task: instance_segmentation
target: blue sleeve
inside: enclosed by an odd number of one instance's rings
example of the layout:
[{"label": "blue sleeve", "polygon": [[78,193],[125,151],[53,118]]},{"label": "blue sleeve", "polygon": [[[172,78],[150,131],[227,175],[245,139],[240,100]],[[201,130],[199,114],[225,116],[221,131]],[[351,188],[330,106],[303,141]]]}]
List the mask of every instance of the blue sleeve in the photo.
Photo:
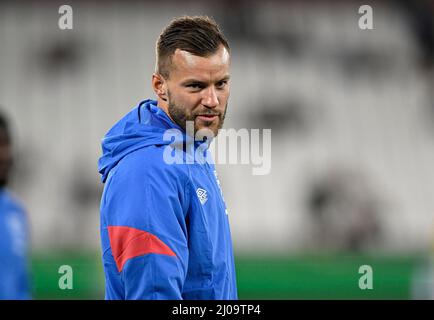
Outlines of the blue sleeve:
[{"label": "blue sleeve", "polygon": [[28,266],[27,260],[22,260],[23,264],[18,275],[17,283],[18,285],[17,299],[20,300],[28,300],[32,299],[30,284],[30,280]]},{"label": "blue sleeve", "polygon": [[182,299],[182,289],[186,275],[188,260],[187,229],[185,215],[188,209],[188,189],[185,184],[186,179],[182,179],[178,172],[169,166],[156,165],[143,165],[138,168],[137,161],[133,159],[124,162],[107,182],[108,186],[104,198],[104,210],[111,253],[114,260],[123,290],[123,299]]},{"label": "blue sleeve", "polygon": [[1,240],[0,247],[1,255],[0,259],[2,262],[0,265],[0,299],[11,299],[18,300],[31,298],[29,278],[28,253],[29,247],[29,236],[27,216],[24,210],[16,200],[7,194],[2,196],[7,197],[0,207],[0,228]]},{"label": "blue sleeve", "polygon": [[28,222],[27,218],[27,214],[24,209],[20,207],[20,214],[19,216],[21,221],[22,231],[15,235],[22,241],[21,247],[22,253],[19,257],[16,267],[16,276],[17,294],[16,299],[21,300],[28,300],[32,298],[31,294],[30,281],[30,275],[29,256],[30,240],[29,242],[30,235]]}]

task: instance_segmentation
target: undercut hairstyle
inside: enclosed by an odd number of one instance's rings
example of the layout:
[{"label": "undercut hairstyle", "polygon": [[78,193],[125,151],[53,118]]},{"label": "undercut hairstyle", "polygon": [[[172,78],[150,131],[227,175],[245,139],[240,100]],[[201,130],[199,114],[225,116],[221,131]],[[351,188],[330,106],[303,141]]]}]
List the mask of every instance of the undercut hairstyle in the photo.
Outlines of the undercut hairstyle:
[{"label": "undercut hairstyle", "polygon": [[217,51],[222,44],[230,53],[230,47],[224,35],[215,21],[207,16],[184,16],[179,18],[175,18],[162,32],[159,37],[156,44],[156,72],[160,74],[168,80],[172,64],[172,57],[176,49],[184,50],[194,55],[202,57],[207,57],[217,52]]}]

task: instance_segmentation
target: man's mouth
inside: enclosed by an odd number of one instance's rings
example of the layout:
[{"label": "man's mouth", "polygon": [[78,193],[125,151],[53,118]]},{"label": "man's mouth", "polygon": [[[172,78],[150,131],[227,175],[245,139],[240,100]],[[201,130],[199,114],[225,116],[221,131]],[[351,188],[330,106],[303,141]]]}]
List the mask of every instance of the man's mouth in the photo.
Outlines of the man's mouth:
[{"label": "man's mouth", "polygon": [[218,118],[218,114],[203,114],[201,115],[197,115],[196,117],[201,120],[203,121],[210,122],[211,122]]}]

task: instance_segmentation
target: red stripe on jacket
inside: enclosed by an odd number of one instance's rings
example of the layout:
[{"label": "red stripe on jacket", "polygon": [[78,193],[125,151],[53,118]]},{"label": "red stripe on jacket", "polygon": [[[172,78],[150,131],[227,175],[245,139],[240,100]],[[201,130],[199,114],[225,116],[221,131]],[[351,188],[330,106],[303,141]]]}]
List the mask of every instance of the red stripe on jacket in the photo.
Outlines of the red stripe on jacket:
[{"label": "red stripe on jacket", "polygon": [[109,238],[113,256],[117,266],[118,271],[121,272],[125,263],[130,259],[139,256],[151,253],[160,254],[171,256],[177,256],[164,242],[162,242],[159,238],[152,234],[135,228],[123,226],[109,226],[108,228]]}]

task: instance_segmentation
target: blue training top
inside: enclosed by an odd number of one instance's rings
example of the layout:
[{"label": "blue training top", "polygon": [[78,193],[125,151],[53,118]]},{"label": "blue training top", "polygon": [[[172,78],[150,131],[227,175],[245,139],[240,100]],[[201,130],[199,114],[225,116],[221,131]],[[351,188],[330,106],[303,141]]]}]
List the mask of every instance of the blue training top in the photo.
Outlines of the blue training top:
[{"label": "blue training top", "polygon": [[[99,171],[105,184],[101,202],[101,229],[102,255],[106,284],[106,299],[237,299],[235,268],[227,211],[214,165],[208,161],[186,161],[191,155],[185,147],[179,157],[179,146],[191,142],[192,138],[182,131],[153,100],[144,100],[108,131],[102,142],[103,154],[99,161]],[[165,135],[171,130],[182,132],[181,139],[175,143]],[[174,153],[183,163],[169,161]],[[204,145],[193,142],[194,150]]]},{"label": "blue training top", "polygon": [[24,210],[15,198],[4,188],[0,188],[0,299],[16,300],[21,299],[31,299],[29,280],[29,273],[27,261],[28,245],[28,232],[27,217]]}]

